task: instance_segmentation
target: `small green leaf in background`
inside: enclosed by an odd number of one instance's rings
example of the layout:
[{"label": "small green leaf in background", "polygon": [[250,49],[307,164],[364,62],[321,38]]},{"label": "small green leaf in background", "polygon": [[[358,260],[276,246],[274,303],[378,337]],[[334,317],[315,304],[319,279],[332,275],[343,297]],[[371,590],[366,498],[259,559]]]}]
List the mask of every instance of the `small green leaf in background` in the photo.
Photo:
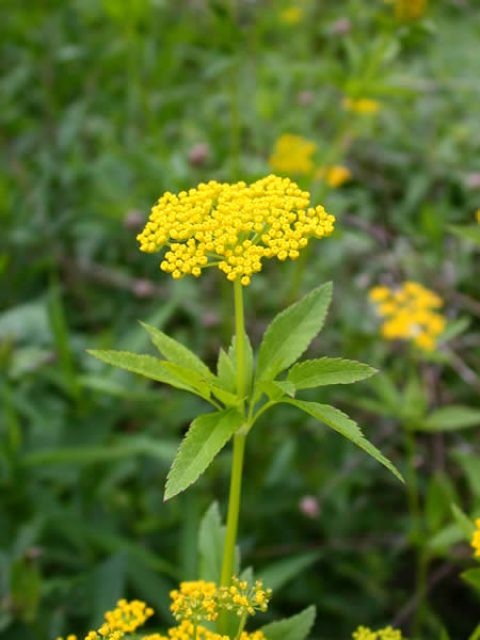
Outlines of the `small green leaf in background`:
[{"label": "small green leaf in background", "polygon": [[474,569],[469,569],[461,573],[461,576],[463,580],[475,588],[475,589],[480,591],[480,568],[472,568]]},{"label": "small green leaf in background", "polygon": [[103,620],[104,612],[113,608],[115,604],[120,598],[124,597],[126,585],[126,577],[127,555],[126,551],[119,551],[100,563],[93,571],[90,577],[88,587],[88,591],[91,595],[92,599],[91,605],[92,609],[92,627],[98,627]]},{"label": "small green leaf in background", "polygon": [[202,415],[194,420],[180,446],[168,476],[165,493],[165,500],[169,499],[187,488],[203,473],[218,453],[242,424],[244,419],[240,413],[233,409]]},{"label": "small green leaf in background", "polygon": [[36,618],[41,596],[41,576],[36,563],[25,558],[20,558],[13,563],[10,572],[10,589],[13,606],[18,613],[20,618],[26,622],[32,622]]},{"label": "small green leaf in background", "polygon": [[271,564],[259,571],[259,576],[263,581],[266,587],[270,588],[275,592],[305,569],[313,564],[319,559],[319,552],[310,552],[291,557],[283,558]]},{"label": "small green leaf in background", "polygon": [[263,380],[275,379],[276,375],[287,368],[297,360],[304,352],[323,326],[332,295],[332,283],[327,283],[308,294],[299,301],[277,315],[267,329],[264,335],[259,351],[257,370],[257,380]]},{"label": "small green leaf in background", "polygon": [[396,467],[371,443],[366,439],[357,424],[345,414],[334,407],[313,402],[286,399],[282,401],[297,407],[339,433],[362,449],[381,464],[394,474],[399,480],[404,481],[402,476]]},{"label": "small green leaf in background", "polygon": [[309,606],[300,613],[288,618],[263,626],[261,630],[265,635],[268,640],[305,640],[309,634],[315,620],[316,610],[314,606]]},{"label": "small green leaf in background", "polygon": [[451,509],[454,517],[458,525],[462,531],[467,541],[470,542],[471,539],[475,530],[475,526],[473,522],[456,504],[452,504]]},{"label": "small green leaf in background", "polygon": [[471,636],[470,635],[468,640],[480,640],[480,625],[478,625]]},{"label": "small green leaf in background", "polygon": [[224,539],[224,528],[222,524],[218,503],[214,501],[205,514],[200,525],[198,539],[199,563],[199,578],[208,581],[219,582],[220,578],[223,553]]},{"label": "small green leaf in background", "polygon": [[312,388],[325,385],[344,384],[350,384],[367,378],[373,375],[377,372],[374,368],[362,363],[350,360],[339,358],[332,358],[325,357],[318,359],[305,361],[294,365],[288,372],[288,380],[295,385],[296,389],[303,389]]},{"label": "small green leaf in background", "polygon": [[474,427],[480,425],[480,409],[459,405],[450,405],[439,409],[431,413],[422,424],[419,425],[419,430],[427,432],[443,432],[454,431],[466,428]]},{"label": "small green leaf in background", "polygon": [[471,241],[480,246],[480,225],[467,225],[463,226],[457,225],[450,225],[449,230],[459,237],[466,240]]}]

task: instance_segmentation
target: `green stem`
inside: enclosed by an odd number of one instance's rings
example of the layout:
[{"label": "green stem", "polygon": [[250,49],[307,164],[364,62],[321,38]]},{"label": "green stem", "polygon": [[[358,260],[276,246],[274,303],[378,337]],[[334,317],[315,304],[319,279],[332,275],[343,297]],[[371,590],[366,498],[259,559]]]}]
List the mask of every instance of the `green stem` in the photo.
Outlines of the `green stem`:
[{"label": "green stem", "polygon": [[[241,495],[244,455],[247,430],[242,427],[235,435],[233,439],[233,457],[230,484],[226,530],[220,581],[221,586],[229,586],[234,572],[236,543],[237,537]],[[243,288],[239,280],[235,280],[234,286],[235,326],[236,342],[235,346],[236,360],[237,392],[240,399],[241,412],[244,412],[245,380],[245,330],[243,296]],[[218,622],[219,632],[225,635],[228,625],[228,619],[226,615],[221,615]]]},{"label": "green stem", "polygon": [[426,585],[428,574],[428,558],[424,548],[423,523],[420,500],[419,481],[415,463],[416,453],[416,442],[414,434],[408,427],[404,427],[408,470],[407,485],[407,494],[409,511],[413,529],[412,536],[412,542],[415,553],[415,593],[416,607],[412,625],[412,630],[414,637],[419,637],[422,627],[425,610],[425,601]]}]

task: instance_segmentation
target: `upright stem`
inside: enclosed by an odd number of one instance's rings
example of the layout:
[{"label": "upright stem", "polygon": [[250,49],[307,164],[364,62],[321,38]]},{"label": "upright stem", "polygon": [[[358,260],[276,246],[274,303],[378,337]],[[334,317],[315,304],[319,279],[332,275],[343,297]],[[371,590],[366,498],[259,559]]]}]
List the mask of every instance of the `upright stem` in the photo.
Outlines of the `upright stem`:
[{"label": "upright stem", "polygon": [[[240,505],[242,478],[246,434],[241,428],[235,435],[233,441],[233,460],[231,474],[227,521],[221,576],[221,586],[229,586],[234,569],[235,553]],[[245,330],[244,317],[243,290],[240,280],[235,280],[234,285],[235,323],[236,342],[235,346],[236,360],[237,390],[238,395],[241,400],[240,406],[242,411],[244,410],[245,382]]]}]

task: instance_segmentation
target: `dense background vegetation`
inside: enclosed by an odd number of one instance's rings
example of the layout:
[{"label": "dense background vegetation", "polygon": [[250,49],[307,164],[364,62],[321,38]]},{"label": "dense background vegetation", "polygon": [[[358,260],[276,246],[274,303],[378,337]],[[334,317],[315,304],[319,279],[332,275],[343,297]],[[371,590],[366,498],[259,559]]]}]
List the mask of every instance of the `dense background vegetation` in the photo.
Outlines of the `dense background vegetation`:
[{"label": "dense background vegetation", "polygon": [[[355,416],[368,435],[408,476],[402,422],[412,415],[453,403],[479,410],[480,312],[477,246],[451,227],[473,225],[480,202],[480,17],[475,0],[437,2],[422,20],[403,24],[393,17],[392,5],[380,1],[302,2],[298,22],[284,13],[293,3],[241,0],[232,15],[226,0],[51,1],[43,3],[5,3],[0,31],[3,51],[0,108],[3,156],[0,177],[0,370],[0,639],[47,640],[68,629],[87,629],[119,595],[143,597],[156,608],[164,625],[169,621],[167,592],[179,578],[195,576],[197,528],[211,500],[225,501],[229,451],[220,457],[199,484],[178,498],[163,504],[163,484],[177,444],[191,418],[207,407],[185,395],[105,367],[85,354],[86,348],[151,349],[136,320],[142,319],[168,331],[213,364],[219,347],[230,342],[232,303],[219,273],[174,283],[158,270],[156,257],[139,254],[134,238],[158,195],[211,179],[255,179],[269,172],[268,160],[277,137],[287,132],[316,142],[318,165],[331,157],[352,169],[352,181],[328,193],[317,181],[312,190],[339,219],[334,237],[317,244],[298,283],[293,264],[272,265],[255,278],[246,295],[249,333],[256,344],[266,324],[291,298],[327,280],[334,280],[335,296],[327,327],[311,352],[357,358],[381,369],[384,375],[345,390],[334,387],[311,396],[332,401]],[[416,610],[422,609],[423,638],[438,638],[444,626],[454,640],[463,640],[479,621],[478,599],[458,575],[474,563],[450,509],[452,502],[469,514],[480,513],[480,443],[477,419],[466,420],[471,429],[418,435],[414,458],[424,516],[420,544],[409,515],[405,487],[350,445],[292,411],[279,409],[257,427],[248,445],[241,539],[245,563],[252,563],[277,586],[271,614],[292,613],[313,601],[319,609],[314,638],[343,640],[362,622],[374,625],[393,622],[409,631]],[[393,282],[414,279],[442,295],[451,330],[439,351],[423,361],[413,361],[406,347],[383,341],[367,297],[370,286]],[[366,119],[341,110],[343,95],[360,95],[380,101],[379,114]],[[426,596],[415,599],[415,548],[426,548]],[[407,406],[407,418],[394,408]]]}]

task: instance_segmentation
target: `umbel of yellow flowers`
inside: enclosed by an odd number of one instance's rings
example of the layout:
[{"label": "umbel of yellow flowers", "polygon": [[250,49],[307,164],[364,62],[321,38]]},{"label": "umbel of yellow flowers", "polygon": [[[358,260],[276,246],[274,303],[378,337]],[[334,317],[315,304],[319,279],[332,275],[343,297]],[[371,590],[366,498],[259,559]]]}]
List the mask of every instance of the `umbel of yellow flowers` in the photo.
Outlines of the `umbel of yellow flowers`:
[{"label": "umbel of yellow flowers", "polygon": [[376,304],[377,312],[384,320],[381,328],[382,336],[388,340],[408,340],[424,351],[431,351],[435,349],[438,336],[445,330],[446,318],[436,310],[443,306],[443,301],[437,294],[418,283],[407,281],[397,287],[376,286],[369,293],[370,300]]},{"label": "umbel of yellow flowers", "polygon": [[364,626],[360,626],[352,635],[352,640],[405,640],[400,630],[397,630],[390,626],[374,631],[369,628]]},{"label": "umbel of yellow flowers", "polygon": [[310,207],[310,193],[301,190],[291,179],[271,175],[248,185],[244,181],[232,184],[213,181],[200,184],[195,188],[175,194],[166,192],[153,207],[147,225],[137,237],[141,251],[152,253],[167,248],[159,268],[177,279],[189,274],[198,278],[206,267],[217,266],[230,281],[240,280],[242,285],[249,285],[252,275],[262,270],[262,261],[267,258],[276,258],[281,261],[298,258],[301,250],[307,246],[310,238],[321,238],[329,236],[333,231],[335,219],[321,206]]},{"label": "umbel of yellow flowers", "polygon": [[[216,620],[221,611],[232,612],[244,621],[247,616],[253,616],[258,611],[263,612],[267,610],[271,594],[271,589],[264,589],[261,581],[257,581],[252,585],[233,576],[231,585],[227,587],[219,587],[213,582],[201,580],[181,582],[179,588],[171,591],[170,596],[172,601],[170,609],[178,625],[169,629],[166,635],[155,633],[141,636],[141,640],[231,640],[228,636],[221,635],[201,625],[202,621],[208,623]],[[105,621],[98,630],[89,632],[83,640],[126,640],[153,615],[154,611],[143,602],[136,600],[129,602],[121,599],[114,610],[105,613]],[[266,640],[262,631],[247,632],[242,630],[238,640]],[[70,634],[64,640],[78,640],[76,635]]]}]

